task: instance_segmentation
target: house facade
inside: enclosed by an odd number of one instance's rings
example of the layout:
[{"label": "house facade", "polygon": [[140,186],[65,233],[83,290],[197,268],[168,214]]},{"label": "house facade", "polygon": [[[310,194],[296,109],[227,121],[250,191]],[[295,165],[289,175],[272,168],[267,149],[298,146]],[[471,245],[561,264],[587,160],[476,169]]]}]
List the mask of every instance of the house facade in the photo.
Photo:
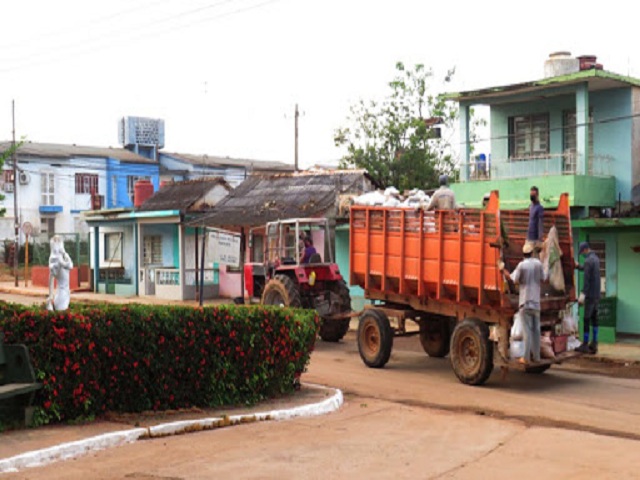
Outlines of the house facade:
[{"label": "house facade", "polygon": [[[545,208],[555,208],[561,193],[568,192],[570,196],[575,242],[589,241],[602,260],[602,291],[604,298],[601,310],[602,340],[614,341],[616,334],[640,334],[640,297],[633,292],[640,266],[640,87],[640,80],[608,72],[591,56],[575,58],[563,52],[550,56],[545,65],[546,76],[541,80],[456,93],[447,96],[460,104],[460,128],[463,146],[459,182],[452,186],[458,202],[470,206],[480,206],[484,193],[499,189],[501,205],[505,208],[526,208],[529,203],[529,188],[534,185],[539,188],[541,201]],[[476,104],[490,107],[490,157],[471,155],[470,111]]]},{"label": "house facade", "polygon": [[[25,142],[16,152],[18,176],[17,185],[13,183],[13,169],[10,163],[3,166],[1,187],[5,197],[2,203],[7,212],[0,220],[0,238],[12,238],[15,218],[14,205],[14,190],[17,186],[19,205],[18,215],[21,224],[28,221],[34,226],[34,234],[75,233],[84,233],[88,231],[81,212],[92,210],[96,204],[106,208],[125,208],[133,206],[133,187],[136,181],[142,178],[149,179],[157,188],[159,184],[159,166],[156,162],[123,148],[106,148],[56,144]],[[0,151],[6,151],[11,144],[3,143],[0,147]]]},{"label": "house facade", "polygon": [[[124,296],[153,296],[168,300],[194,300],[196,295],[196,284],[197,260],[203,251],[196,252],[201,245],[201,232],[194,228],[185,226],[185,222],[212,208],[231,191],[231,187],[221,178],[208,179],[165,184],[152,196],[146,200],[138,198],[136,202],[142,204],[138,208],[102,210],[86,212],[84,216],[90,228],[90,265],[94,291]],[[204,257],[204,298],[213,298],[219,296],[219,267],[214,264],[210,249],[205,242]]]}]

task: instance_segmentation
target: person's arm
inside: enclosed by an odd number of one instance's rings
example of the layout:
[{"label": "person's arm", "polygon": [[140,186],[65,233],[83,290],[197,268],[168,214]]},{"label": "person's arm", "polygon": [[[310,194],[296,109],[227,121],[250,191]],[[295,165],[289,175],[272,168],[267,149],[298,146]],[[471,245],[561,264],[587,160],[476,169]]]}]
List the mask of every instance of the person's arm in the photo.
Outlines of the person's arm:
[{"label": "person's arm", "polygon": [[544,208],[540,205],[539,204],[538,213],[538,231],[539,241],[543,241],[544,237]]},{"label": "person's arm", "polygon": [[586,294],[590,291],[593,280],[593,265],[591,261],[587,260],[584,265],[583,270],[584,268],[584,279],[582,293]]},{"label": "person's arm", "polygon": [[505,269],[503,265],[502,266],[501,271],[502,273],[507,279],[512,281],[517,284],[519,282],[520,272],[520,264],[518,264],[518,265],[512,274],[511,274]]},{"label": "person's arm", "polygon": [[432,211],[436,209],[436,205],[438,202],[438,191],[435,191],[432,196],[430,200],[429,204],[427,207],[427,211]]}]

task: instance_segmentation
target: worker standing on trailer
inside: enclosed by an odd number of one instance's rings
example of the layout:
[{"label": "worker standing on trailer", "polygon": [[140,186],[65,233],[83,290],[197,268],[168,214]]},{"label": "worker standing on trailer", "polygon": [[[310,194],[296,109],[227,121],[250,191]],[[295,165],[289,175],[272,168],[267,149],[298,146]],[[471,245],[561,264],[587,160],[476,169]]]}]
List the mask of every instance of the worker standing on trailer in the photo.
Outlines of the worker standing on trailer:
[{"label": "worker standing on trailer", "polygon": [[304,243],[305,247],[303,256],[300,263],[302,264],[306,264],[310,263],[311,258],[314,254],[318,253],[317,252],[314,246],[311,238],[307,236],[306,238],[305,236]]},{"label": "worker standing on trailer", "polygon": [[520,363],[527,364],[533,358],[534,362],[540,362],[540,313],[541,309],[540,298],[541,282],[548,280],[548,272],[538,258],[532,258],[533,250],[533,245],[527,241],[523,248],[524,260],[520,262],[512,274],[505,270],[503,262],[500,265],[500,269],[503,274],[519,285],[519,307],[523,323],[524,351]]},{"label": "worker standing on trailer", "polygon": [[[579,247],[579,255],[585,255],[584,265],[576,264],[576,269],[584,271],[584,282],[583,289],[579,298],[579,303],[584,306],[584,324],[583,343],[575,350],[582,353],[596,354],[598,350],[598,309],[601,292],[600,260],[596,253],[590,249],[590,245],[586,242],[582,242]],[[593,332],[592,342],[589,344],[590,326]]]},{"label": "worker standing on trailer", "polygon": [[428,211],[454,209],[456,206],[455,194],[449,187],[449,179],[447,175],[441,175],[439,178],[439,184],[440,186],[434,193],[427,208]]},{"label": "worker standing on trailer", "polygon": [[538,257],[543,245],[544,233],[544,207],[540,204],[539,197],[539,188],[533,185],[530,189],[530,197],[531,203],[529,209],[529,221],[527,235],[527,243],[533,246],[533,256]]}]

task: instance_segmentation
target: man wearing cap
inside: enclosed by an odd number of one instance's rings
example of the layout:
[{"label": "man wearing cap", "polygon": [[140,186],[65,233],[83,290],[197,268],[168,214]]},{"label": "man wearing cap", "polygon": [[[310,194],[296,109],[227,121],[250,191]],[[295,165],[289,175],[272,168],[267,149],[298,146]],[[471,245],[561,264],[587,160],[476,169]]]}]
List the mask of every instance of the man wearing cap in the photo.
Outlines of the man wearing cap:
[{"label": "man wearing cap", "polygon": [[449,187],[449,180],[447,175],[441,175],[439,178],[439,183],[440,187],[436,190],[432,196],[429,204],[427,208],[428,211],[435,210],[439,210],[452,209],[456,208],[455,194]]},{"label": "man wearing cap", "polygon": [[524,260],[520,262],[512,274],[504,269],[504,263],[500,262],[500,271],[508,278],[519,285],[519,307],[523,322],[523,341],[524,345],[523,356],[518,362],[525,364],[529,363],[532,358],[534,362],[540,362],[540,312],[541,308],[540,301],[540,294],[541,282],[548,280],[548,271],[538,259],[532,257],[533,251],[533,244],[525,243],[523,250]]},{"label": "man wearing cap", "polygon": [[[584,271],[584,275],[583,288],[579,298],[579,303],[584,306],[584,325],[583,342],[576,350],[577,352],[595,354],[598,350],[598,309],[601,290],[600,267],[600,261],[598,256],[590,248],[588,242],[582,242],[579,246],[579,255],[585,255],[584,265],[576,264],[576,269]],[[593,335],[591,344],[589,343],[590,331],[590,326],[592,327]]]}]

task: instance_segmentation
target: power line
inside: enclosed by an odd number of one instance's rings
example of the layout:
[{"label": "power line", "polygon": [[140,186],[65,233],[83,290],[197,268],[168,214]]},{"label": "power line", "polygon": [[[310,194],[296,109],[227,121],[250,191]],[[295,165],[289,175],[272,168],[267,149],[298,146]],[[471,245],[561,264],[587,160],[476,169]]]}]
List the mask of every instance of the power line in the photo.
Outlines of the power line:
[{"label": "power line", "polygon": [[[232,3],[239,0],[224,0],[207,6],[177,14],[136,28],[136,32],[131,32],[131,28],[121,29],[115,32],[133,33],[135,35],[121,38],[127,41],[134,41],[175,32],[201,24],[228,17],[263,7],[269,4],[275,3],[281,0],[268,0],[242,8],[240,8],[180,25],[175,27],[157,31],[150,31],[145,33],[137,34],[141,28],[143,29],[155,26],[156,24],[168,23],[180,18],[225,4]],[[113,43],[113,39],[109,38],[97,38],[87,43],[99,43],[97,45],[86,50],[86,43],[79,46],[77,43],[69,44],[57,48],[58,51],[40,51],[34,58],[47,57],[40,61],[33,61],[10,67],[0,69],[0,73],[7,73],[22,69],[54,62],[58,60],[60,56],[75,56],[91,54],[104,50],[120,46]],[[79,47],[84,49],[77,51],[71,51]],[[99,45],[100,42],[111,42],[103,45]],[[71,48],[68,52],[63,50]],[[53,58],[52,55],[58,55]]]}]

